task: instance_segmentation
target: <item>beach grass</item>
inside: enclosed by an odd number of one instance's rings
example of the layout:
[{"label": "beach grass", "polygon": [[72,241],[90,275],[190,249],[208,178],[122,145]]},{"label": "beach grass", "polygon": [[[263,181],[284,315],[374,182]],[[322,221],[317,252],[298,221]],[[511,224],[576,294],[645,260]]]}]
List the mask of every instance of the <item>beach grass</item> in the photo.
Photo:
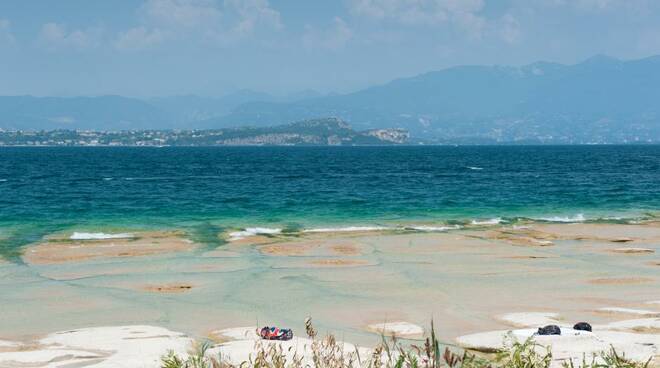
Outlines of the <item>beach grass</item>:
[{"label": "beach grass", "polygon": [[[395,337],[388,338],[381,334],[381,341],[373,350],[369,356],[361,356],[358,349],[346,351],[343,343],[339,343],[331,333],[320,339],[309,317],[305,322],[306,335],[312,340],[309,355],[305,357],[295,352],[287,355],[281,344],[267,344],[259,340],[255,341],[254,350],[247,360],[237,365],[225,360],[221,355],[211,356],[207,353],[213,346],[207,341],[196,343],[188,356],[184,359],[171,352],[162,357],[162,368],[353,368],[549,368],[553,360],[552,351],[547,347],[541,346],[531,338],[521,342],[509,338],[504,341],[503,349],[493,356],[486,357],[478,356],[465,350],[460,353],[446,347],[442,349],[435,333],[433,322],[431,322],[431,332],[422,345],[405,345]],[[588,360],[585,355],[580,363],[569,360],[562,363],[562,368],[649,368],[650,360],[644,363],[637,362],[627,359],[613,348],[609,350],[593,356]]]}]

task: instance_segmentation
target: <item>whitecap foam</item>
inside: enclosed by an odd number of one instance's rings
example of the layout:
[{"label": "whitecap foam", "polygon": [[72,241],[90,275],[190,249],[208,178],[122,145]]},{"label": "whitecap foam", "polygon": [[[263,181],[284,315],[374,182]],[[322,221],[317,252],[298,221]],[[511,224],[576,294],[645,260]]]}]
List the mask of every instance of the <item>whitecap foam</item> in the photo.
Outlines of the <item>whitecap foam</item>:
[{"label": "whitecap foam", "polygon": [[468,166],[465,168],[472,170],[483,170],[483,168],[479,167],[472,166]]},{"label": "whitecap foam", "polygon": [[360,232],[377,231],[388,230],[391,228],[380,226],[350,226],[346,227],[326,228],[315,228],[303,230],[304,233],[324,233],[329,232],[327,233],[336,232]]},{"label": "whitecap foam", "polygon": [[458,225],[444,226],[439,226],[419,225],[416,225],[412,226],[408,226],[401,228],[404,230],[410,230],[428,232],[441,232],[451,230],[456,230],[462,228]]},{"label": "whitecap foam", "polygon": [[68,238],[74,240],[93,240],[116,239],[121,239],[134,238],[135,236],[129,233],[119,233],[111,234],[99,232],[98,233],[75,232]]},{"label": "whitecap foam", "polygon": [[536,220],[551,222],[571,223],[576,222],[582,222],[586,221],[586,219],[583,214],[577,214],[576,216],[572,217],[565,217],[557,216],[551,217],[537,218]]},{"label": "whitecap foam", "polygon": [[484,220],[472,220],[471,223],[473,225],[495,225],[499,224],[503,222],[502,218],[497,217],[499,218],[495,218]]},{"label": "whitecap foam", "polygon": [[256,227],[252,228],[245,228],[244,230],[232,232],[229,233],[229,240],[232,241],[243,239],[247,237],[259,235],[271,235],[280,234],[282,231],[282,229],[276,228],[271,228]]}]

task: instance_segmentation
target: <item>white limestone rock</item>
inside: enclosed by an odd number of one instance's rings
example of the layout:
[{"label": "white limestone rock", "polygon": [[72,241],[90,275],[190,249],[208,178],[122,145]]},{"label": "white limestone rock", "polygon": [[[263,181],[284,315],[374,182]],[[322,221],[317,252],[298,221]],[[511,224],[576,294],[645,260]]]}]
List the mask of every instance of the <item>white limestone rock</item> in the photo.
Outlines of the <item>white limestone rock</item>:
[{"label": "white limestone rock", "polygon": [[70,366],[81,366],[99,368],[114,368],[127,367],[156,368],[160,367],[160,358],[169,351],[173,351],[181,356],[185,356],[192,345],[192,339],[181,333],[173,332],[161,327],[145,326],[118,326],[114,327],[97,327],[58,332],[49,335],[33,343],[30,349],[17,348],[13,350],[0,352],[0,366],[34,366],[50,368]]},{"label": "white limestone rock", "polygon": [[373,324],[367,326],[367,329],[372,332],[389,336],[394,336],[408,338],[420,337],[424,335],[424,330],[422,327],[412,323],[403,321],[397,322],[389,322]]},{"label": "white limestone rock", "polygon": [[215,331],[211,332],[211,335],[221,338],[231,340],[256,340],[259,338],[256,325],[251,327],[245,327],[229,328]]},{"label": "white limestone rock", "polygon": [[613,347],[620,353],[624,353],[627,358],[638,361],[644,362],[650,358],[660,354],[660,335],[642,334],[612,331],[603,331],[591,332],[562,328],[562,335],[535,336],[536,329],[525,329],[509,331],[504,330],[487,332],[463,336],[457,339],[458,344],[467,349],[484,352],[496,352],[502,349],[507,339],[522,342],[533,336],[536,343],[543,347],[550,347],[554,361],[553,366],[560,366],[562,361],[570,359],[581,360],[583,356],[590,357],[606,351]]}]

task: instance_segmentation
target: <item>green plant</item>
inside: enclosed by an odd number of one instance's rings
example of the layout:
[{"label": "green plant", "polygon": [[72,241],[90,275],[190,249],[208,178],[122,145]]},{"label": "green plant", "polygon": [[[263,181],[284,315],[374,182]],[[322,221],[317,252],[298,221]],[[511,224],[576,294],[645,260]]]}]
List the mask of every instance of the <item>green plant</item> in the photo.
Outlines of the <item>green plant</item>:
[{"label": "green plant", "polygon": [[[509,336],[505,342],[506,349],[496,355],[495,362],[497,367],[506,368],[549,368],[552,358],[552,354],[549,347],[544,347],[536,343],[531,337],[523,342],[518,341]],[[545,352],[538,352],[542,350]]]},{"label": "green plant", "polygon": [[221,359],[221,357],[216,358],[207,356],[208,350],[212,347],[211,343],[207,341],[203,341],[194,344],[193,350],[189,353],[188,357],[184,360],[176,355],[173,351],[169,351],[167,355],[161,358],[161,368],[231,368],[232,366]]},{"label": "green plant", "polygon": [[169,351],[166,356],[162,357],[161,360],[161,368],[184,368],[184,361],[181,360],[173,351]]}]

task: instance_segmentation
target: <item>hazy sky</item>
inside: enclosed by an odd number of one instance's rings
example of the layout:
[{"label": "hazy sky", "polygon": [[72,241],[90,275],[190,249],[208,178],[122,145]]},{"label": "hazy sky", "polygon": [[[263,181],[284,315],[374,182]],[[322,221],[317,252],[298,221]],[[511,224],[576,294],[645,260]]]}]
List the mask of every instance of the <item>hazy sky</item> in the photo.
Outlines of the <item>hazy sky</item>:
[{"label": "hazy sky", "polygon": [[639,58],[660,53],[660,0],[241,0],[0,0],[0,94],[69,95],[119,94],[133,96],[156,96],[182,94],[217,95],[244,88],[279,94],[311,89],[323,92],[345,92],[393,79],[460,64],[523,64],[539,60],[574,63],[595,54],[605,54],[625,59]]}]

